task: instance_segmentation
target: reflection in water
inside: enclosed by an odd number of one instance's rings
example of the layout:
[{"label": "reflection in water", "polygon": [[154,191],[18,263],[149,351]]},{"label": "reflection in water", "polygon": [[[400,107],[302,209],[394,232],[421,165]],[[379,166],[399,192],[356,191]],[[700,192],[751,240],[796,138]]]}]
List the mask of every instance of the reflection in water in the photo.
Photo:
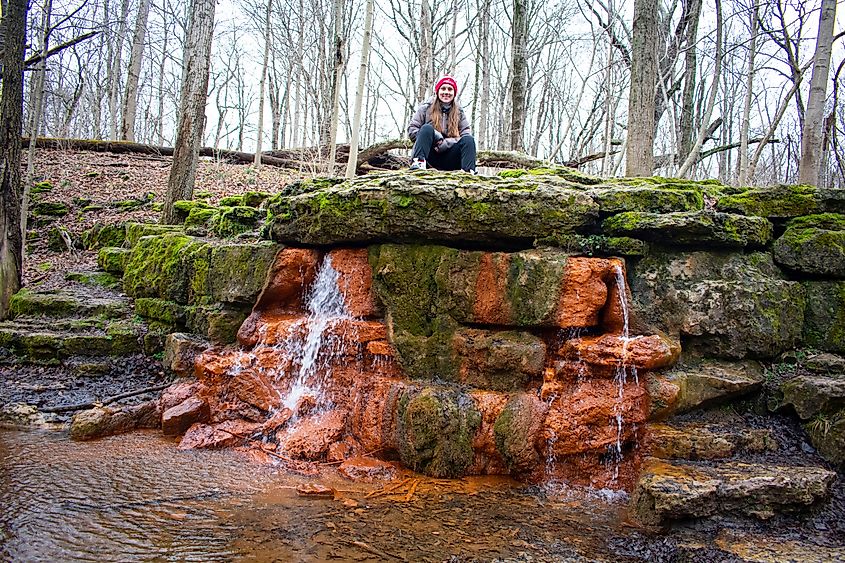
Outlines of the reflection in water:
[{"label": "reflection in water", "polygon": [[405,559],[411,561],[432,561],[531,557],[535,560],[620,560],[619,554],[603,553],[609,537],[620,534],[620,506],[577,492],[528,488],[502,478],[475,478],[452,481],[428,479],[411,473],[404,476],[422,481],[406,502],[404,488],[399,495],[373,495],[383,484],[357,484],[341,479],[330,468],[319,481],[337,489],[335,500],[297,497],[295,486],[316,479],[278,473],[274,468],[256,464],[234,451],[176,451],[175,444],[154,433],[136,433],[85,443],[71,443],[62,432],[0,431],[0,559],[16,561],[47,560],[101,561],[112,560],[216,561],[227,560],[296,561]]}]

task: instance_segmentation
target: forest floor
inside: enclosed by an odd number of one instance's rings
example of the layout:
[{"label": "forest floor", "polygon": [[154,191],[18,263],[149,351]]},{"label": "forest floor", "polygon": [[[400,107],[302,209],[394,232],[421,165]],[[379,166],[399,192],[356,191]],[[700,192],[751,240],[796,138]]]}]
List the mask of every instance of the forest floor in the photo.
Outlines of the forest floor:
[{"label": "forest floor", "polygon": [[[125,221],[156,222],[161,215],[154,203],[164,203],[172,157],[135,154],[120,154],[38,149],[35,156],[35,184],[48,181],[52,189],[36,194],[32,203],[50,202],[63,203],[69,207],[69,213],[44,225],[43,229],[62,227],[72,234],[78,235],[98,224],[120,223]],[[233,164],[200,158],[194,193],[209,193],[208,203],[216,204],[221,197],[251,191],[277,192],[289,182],[306,174],[291,170],[268,166],[254,167],[250,165]],[[52,251],[47,248],[48,236],[37,236],[28,243],[24,262],[23,285],[31,288],[50,289],[64,285],[64,273],[72,269],[95,269],[97,251]],[[141,205],[119,207],[120,203],[135,200]]]}]

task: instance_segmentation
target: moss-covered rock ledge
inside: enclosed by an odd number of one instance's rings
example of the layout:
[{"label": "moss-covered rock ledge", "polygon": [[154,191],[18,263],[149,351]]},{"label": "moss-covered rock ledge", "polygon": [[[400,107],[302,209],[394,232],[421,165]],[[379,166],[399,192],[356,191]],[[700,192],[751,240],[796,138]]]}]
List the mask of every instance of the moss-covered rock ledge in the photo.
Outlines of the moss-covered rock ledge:
[{"label": "moss-covered rock ledge", "polygon": [[[704,207],[704,194],[717,188],[713,185],[680,181],[647,183],[635,180],[625,183],[617,180],[605,182],[585,176],[557,174],[555,168],[514,174],[512,170],[496,178],[429,171],[413,174],[398,172],[370,175],[347,181],[320,179],[296,183],[269,201],[269,236],[280,242],[306,244],[365,243],[384,241],[411,242],[469,242],[496,244],[519,243],[574,234],[588,235],[599,233],[603,218],[623,212],[657,213],[701,211]],[[766,234],[766,219],[746,221],[755,233],[744,236],[732,233],[729,238],[738,240],[737,246],[744,246],[744,240],[759,241],[761,229]],[[723,221],[722,230],[746,228],[741,221]]]}]

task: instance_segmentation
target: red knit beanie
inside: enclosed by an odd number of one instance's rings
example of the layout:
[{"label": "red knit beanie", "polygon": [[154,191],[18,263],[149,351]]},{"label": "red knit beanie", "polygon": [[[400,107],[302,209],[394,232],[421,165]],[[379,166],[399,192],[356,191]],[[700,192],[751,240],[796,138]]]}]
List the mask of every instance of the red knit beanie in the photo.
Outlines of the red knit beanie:
[{"label": "red knit beanie", "polygon": [[456,98],[458,93],[458,87],[455,79],[451,76],[445,75],[437,81],[434,91],[436,96],[439,91],[440,87],[445,84],[449,84],[453,87]]}]

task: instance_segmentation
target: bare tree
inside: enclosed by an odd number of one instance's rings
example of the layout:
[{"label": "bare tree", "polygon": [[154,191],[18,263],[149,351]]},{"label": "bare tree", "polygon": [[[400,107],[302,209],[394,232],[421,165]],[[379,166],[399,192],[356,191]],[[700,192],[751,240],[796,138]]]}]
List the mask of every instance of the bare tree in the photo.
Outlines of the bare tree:
[{"label": "bare tree", "polygon": [[358,145],[360,130],[362,103],[365,93],[365,82],[368,69],[370,46],[370,37],[372,29],[373,13],[373,8],[374,0],[367,0],[363,39],[362,40],[361,60],[358,77],[357,89],[349,154],[346,171],[346,177],[350,178],[354,177],[357,167]]},{"label": "bare tree", "polygon": [[510,134],[509,144],[511,150],[524,151],[523,130],[527,100],[527,77],[528,73],[526,55],[526,50],[528,38],[528,12],[530,8],[530,0],[513,0],[513,11],[511,41],[511,105]]},{"label": "bare tree", "polygon": [[202,141],[205,122],[205,110],[209,77],[210,57],[216,0],[191,0],[191,16],[185,53],[185,60],[181,93],[177,137],[163,212],[162,222],[168,224],[176,223],[176,216],[173,205],[177,200],[192,199],[199,149]]},{"label": "bare tree", "polygon": [[271,34],[272,0],[267,0],[265,16],[264,38],[264,48],[261,72],[261,76],[259,84],[259,98],[258,115],[257,136],[254,163],[256,167],[261,166],[261,154],[262,148],[264,115],[265,97],[265,87],[268,74],[269,59],[271,46]]},{"label": "bare tree", "polygon": [[150,8],[151,0],[141,0],[138,11],[132,44],[126,88],[124,95],[121,129],[121,138],[128,141],[135,141],[134,133],[138,96],[138,85],[144,51],[144,47],[147,30],[147,22]]},{"label": "bare tree", "polygon": [[651,176],[654,168],[653,146],[654,142],[654,88],[657,70],[656,51],[657,25],[657,0],[635,0],[634,8],[633,39],[631,63],[631,80],[628,115],[628,140],[626,150],[626,176]]},{"label": "bare tree", "polygon": [[799,181],[804,184],[815,185],[819,182],[821,168],[823,135],[822,126],[826,97],[826,91],[834,32],[836,9],[837,0],[822,0],[820,12],[817,40],[810,89],[803,127],[801,146],[801,156],[799,170]]},{"label": "bare tree", "polygon": [[329,175],[334,175],[336,159],[336,145],[338,125],[340,114],[340,91],[345,65],[343,27],[343,0],[335,0],[333,7],[334,31],[334,44],[332,97],[330,133],[328,141],[329,145]]},{"label": "bare tree", "polygon": [[20,226],[21,175],[20,171],[23,100],[23,62],[26,37],[27,0],[8,0],[5,4],[5,10],[0,21],[0,28],[3,32],[4,44],[2,55],[2,98],[0,102],[0,238],[0,314],[0,320],[8,316],[10,299],[21,287],[23,255],[23,238]]}]

